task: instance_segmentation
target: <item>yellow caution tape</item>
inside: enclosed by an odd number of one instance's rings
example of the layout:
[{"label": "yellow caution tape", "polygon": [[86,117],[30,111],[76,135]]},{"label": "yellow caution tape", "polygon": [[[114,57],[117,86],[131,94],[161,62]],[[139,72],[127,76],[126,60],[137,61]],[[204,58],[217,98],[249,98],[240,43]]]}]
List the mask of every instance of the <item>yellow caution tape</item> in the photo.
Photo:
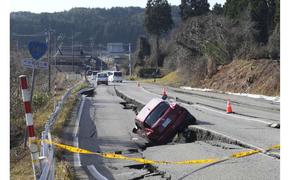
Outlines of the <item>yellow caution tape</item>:
[{"label": "yellow caution tape", "polygon": [[247,151],[235,153],[230,156],[234,158],[239,158],[251,155],[261,152],[260,150],[249,150],[251,151]]},{"label": "yellow caution tape", "polygon": [[[62,149],[75,153],[86,154],[90,154],[97,155],[104,158],[113,159],[117,159],[133,161],[138,162],[144,164],[194,164],[203,164],[214,163],[220,161],[220,159],[203,159],[195,160],[175,161],[166,161],[150,160],[141,158],[137,158],[127,157],[119,154],[111,153],[102,153],[94,152],[84,149],[71,146],[54,142],[51,142],[47,140],[34,140],[34,142],[38,142],[38,143],[42,141],[48,144],[52,144]],[[248,156],[262,152],[261,150],[248,150],[250,151],[246,151],[235,153],[224,159],[236,158],[240,158]],[[269,151],[275,149],[280,149],[280,145],[274,145],[265,151]]]},{"label": "yellow caution tape", "polygon": [[275,149],[280,149],[280,145],[275,145],[273,146],[266,150],[269,151]]},{"label": "yellow caution tape", "polygon": [[[74,153],[87,154],[97,154],[97,155],[101,153],[99,153],[94,152],[87,150],[83,149],[74,147],[72,146],[61,144],[55,142],[51,142],[47,140],[42,140],[44,142],[48,144],[52,144],[58,147]],[[41,142],[41,140],[35,140],[38,142]]]},{"label": "yellow caution tape", "polygon": [[188,160],[184,161],[174,162],[174,164],[204,164],[211,163],[219,161],[219,159],[204,159],[202,160]]}]

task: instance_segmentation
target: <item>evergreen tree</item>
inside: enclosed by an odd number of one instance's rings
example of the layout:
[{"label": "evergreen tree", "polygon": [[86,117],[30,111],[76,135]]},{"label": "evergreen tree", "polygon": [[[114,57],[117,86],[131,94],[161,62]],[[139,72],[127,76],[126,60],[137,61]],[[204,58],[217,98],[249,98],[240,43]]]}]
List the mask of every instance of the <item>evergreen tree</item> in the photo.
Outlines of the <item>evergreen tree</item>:
[{"label": "evergreen tree", "polygon": [[210,6],[207,0],[191,0],[192,4],[191,8],[193,9],[193,16],[197,16],[205,14],[208,12],[209,12],[209,8]]},{"label": "evergreen tree", "polygon": [[257,41],[257,42],[266,44],[268,40],[268,6],[266,0],[252,0],[250,1],[251,9],[251,18],[255,23],[255,28],[257,31],[257,33],[255,33],[255,37]]},{"label": "evergreen tree", "polygon": [[267,0],[268,8],[268,28],[269,32],[272,32],[274,30],[275,26],[275,21],[274,23],[275,16],[276,4],[276,0]]},{"label": "evergreen tree", "polygon": [[276,0],[275,3],[276,1],[275,5],[275,9],[274,22],[275,26],[279,24],[280,24],[280,0]]},{"label": "evergreen tree", "polygon": [[249,1],[251,0],[226,0],[226,1],[224,5],[224,12],[227,17],[232,18],[239,18],[244,11],[245,13],[245,11],[248,7]]},{"label": "evergreen tree", "polygon": [[186,20],[189,17],[202,15],[207,13],[208,11],[209,13],[209,6],[210,6],[207,0],[181,0],[180,11],[180,13],[182,20]]},{"label": "evergreen tree", "polygon": [[189,3],[188,4],[188,0],[181,0],[181,4],[179,5],[180,11],[180,15],[182,19],[182,20],[186,20],[187,18],[192,16],[192,10]]},{"label": "evergreen tree", "polygon": [[246,9],[249,8],[250,15],[251,19],[255,24],[254,28],[257,32],[255,34],[255,38],[258,43],[261,43],[266,44],[268,40],[269,34],[274,30],[277,23],[277,19],[279,19],[279,17],[280,13],[278,13],[279,9],[279,0],[227,0],[224,7],[224,12],[226,16],[231,18],[238,19],[239,19],[244,12],[246,12]]},{"label": "evergreen tree", "polygon": [[168,0],[148,0],[147,5],[145,10],[145,14],[144,25],[148,33],[156,37],[156,60],[157,64],[155,65],[161,65],[160,60],[159,39],[161,35],[166,33],[167,32],[172,28],[173,24],[173,22],[171,14],[171,7],[167,1]]},{"label": "evergreen tree", "polygon": [[212,13],[218,15],[224,14],[223,13],[223,8],[221,4],[216,3],[213,7],[212,9]]}]

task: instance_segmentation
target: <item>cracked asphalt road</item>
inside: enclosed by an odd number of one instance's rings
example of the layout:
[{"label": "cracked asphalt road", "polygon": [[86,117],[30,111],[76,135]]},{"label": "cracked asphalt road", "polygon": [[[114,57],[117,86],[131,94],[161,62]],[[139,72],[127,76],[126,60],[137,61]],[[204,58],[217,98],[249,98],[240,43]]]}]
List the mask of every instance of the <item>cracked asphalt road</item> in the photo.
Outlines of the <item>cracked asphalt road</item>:
[{"label": "cracked asphalt road", "polygon": [[[201,141],[185,144],[171,144],[159,146],[147,147],[143,152],[141,148],[145,145],[145,141],[131,132],[134,125],[134,121],[135,113],[129,109],[124,109],[120,102],[124,101],[115,94],[113,85],[106,86],[102,85],[96,87],[96,95],[93,97],[87,97],[84,104],[79,124],[78,139],[78,143],[79,147],[93,151],[108,152],[120,152],[129,157],[144,157],[148,159],[172,161],[177,161],[197,159],[220,158],[226,157],[233,153],[248,150],[235,145],[231,145],[214,141],[205,142]],[[166,173],[163,176],[159,173],[156,174],[148,172],[148,168],[140,168],[137,162],[112,159],[104,159],[94,155],[80,155],[80,161],[81,167],[85,172],[89,179],[135,179],[200,179],[206,180],[219,179],[274,179],[279,179],[280,170],[280,160],[260,154],[255,155],[239,159],[233,159],[203,168],[208,164],[178,165],[154,165],[158,171]],[[126,84],[122,84],[120,87],[126,86]],[[132,93],[144,93],[135,91]],[[117,88],[121,84],[116,84]],[[149,94],[143,94],[148,97]],[[128,150],[135,149],[132,151]]]}]

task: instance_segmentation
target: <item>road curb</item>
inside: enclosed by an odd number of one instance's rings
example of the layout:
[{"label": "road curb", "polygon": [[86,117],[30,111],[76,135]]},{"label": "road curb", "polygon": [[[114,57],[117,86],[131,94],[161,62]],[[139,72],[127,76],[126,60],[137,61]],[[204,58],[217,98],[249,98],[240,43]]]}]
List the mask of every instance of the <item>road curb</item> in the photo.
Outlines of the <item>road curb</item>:
[{"label": "road curb", "polygon": [[117,95],[118,96],[120,97],[127,102],[128,102],[135,105],[137,107],[137,111],[140,111],[145,105],[142,103],[138,101],[133,98],[132,98],[127,95],[125,95],[118,90],[117,89],[115,86],[114,88]]}]

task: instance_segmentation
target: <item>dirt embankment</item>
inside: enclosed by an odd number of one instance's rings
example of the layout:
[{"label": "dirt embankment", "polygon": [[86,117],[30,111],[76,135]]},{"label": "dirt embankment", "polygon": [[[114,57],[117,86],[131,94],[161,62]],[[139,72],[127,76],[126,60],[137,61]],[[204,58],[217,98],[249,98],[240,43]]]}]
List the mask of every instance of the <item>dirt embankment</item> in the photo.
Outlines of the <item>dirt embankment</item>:
[{"label": "dirt embankment", "polygon": [[233,60],[230,64],[222,66],[218,68],[218,72],[209,79],[205,79],[202,84],[202,88],[207,88],[225,91],[241,93],[245,93],[262,94],[272,96],[280,96],[280,62],[271,60],[263,59],[259,60]]}]

